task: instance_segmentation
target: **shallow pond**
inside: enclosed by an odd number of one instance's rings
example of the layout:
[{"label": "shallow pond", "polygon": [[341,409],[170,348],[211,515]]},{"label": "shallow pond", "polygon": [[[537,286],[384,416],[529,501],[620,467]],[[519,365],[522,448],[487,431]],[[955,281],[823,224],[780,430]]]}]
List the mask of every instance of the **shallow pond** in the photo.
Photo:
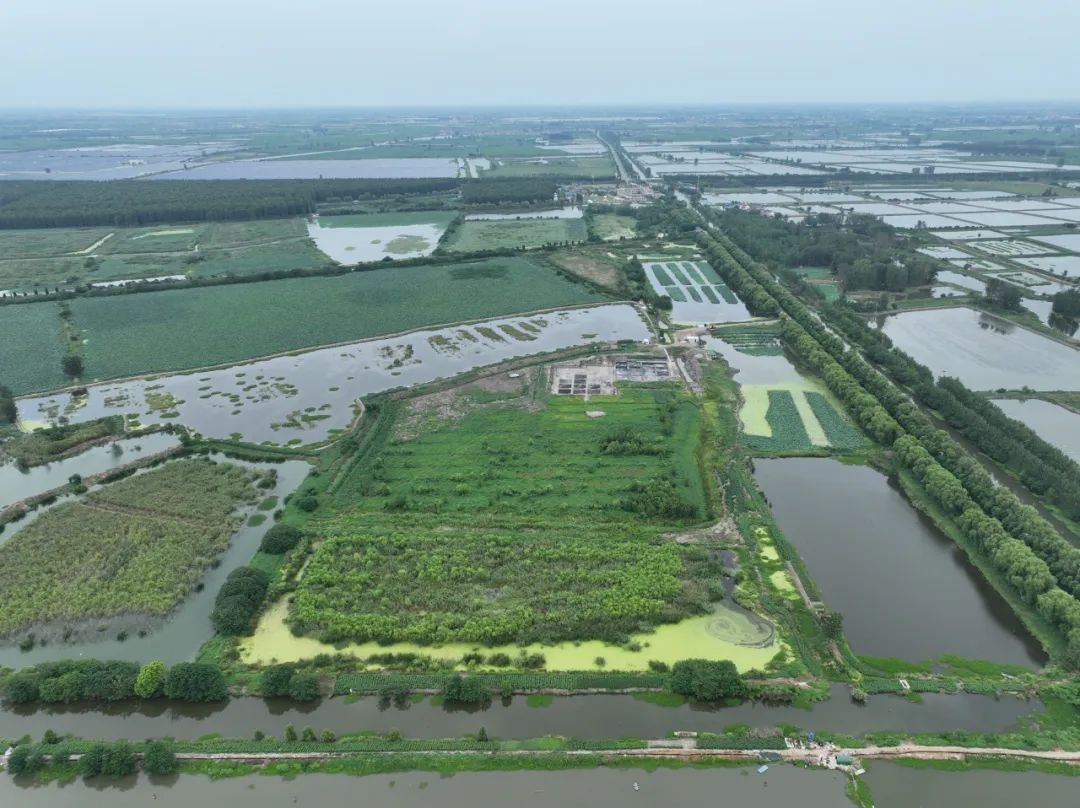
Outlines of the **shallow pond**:
[{"label": "shallow pond", "polygon": [[785,536],[805,560],[827,606],[844,615],[844,631],[855,653],[919,661],[949,653],[971,658],[1040,666],[1047,658],[1004,601],[981,576],[958,547],[917,512],[881,473],[867,467],[846,465],[830,458],[755,460],[755,475]]},{"label": "shallow pond", "polygon": [[1080,414],[1050,402],[1037,399],[1020,400],[1016,399],[998,399],[993,402],[1008,416],[1024,423],[1045,440],[1060,449],[1071,458],[1080,463]]},{"label": "shallow pond", "polygon": [[425,701],[397,706],[383,704],[374,694],[351,702],[341,697],[303,704],[285,700],[238,698],[218,704],[192,704],[158,701],[86,705],[55,705],[45,708],[10,706],[0,712],[0,737],[41,736],[47,728],[85,738],[115,739],[166,736],[190,740],[211,733],[245,739],[258,730],[280,737],[288,723],[341,733],[398,729],[405,737],[426,738],[458,737],[484,726],[491,737],[506,739],[538,737],[551,734],[582,738],[628,736],[654,739],[679,730],[720,732],[737,723],[764,730],[788,723],[807,730],[836,732],[851,735],[889,731],[930,732],[960,729],[975,732],[1004,731],[1042,705],[1007,696],[999,700],[984,696],[924,694],[921,705],[896,695],[875,695],[864,706],[851,701],[847,686],[835,684],[828,700],[807,708],[746,703],[727,708],[685,704],[678,707],[661,706],[627,695],[557,696],[544,707],[530,707],[525,696],[517,696],[507,702],[497,699],[484,707],[451,708]]},{"label": "shallow pond", "polygon": [[108,382],[89,386],[85,405],[73,409],[67,393],[19,399],[20,418],[39,421],[66,414],[73,423],[113,414],[137,414],[142,425],[176,421],[208,437],[241,437],[248,442],[315,443],[328,439],[334,430],[346,428],[354,416],[353,403],[362,396],[392,388],[421,384],[506,360],[596,342],[647,338],[650,333],[634,307],[624,303],[504,318],[448,328],[416,331],[397,337],[382,338],[303,352],[221,369],[122,382]]},{"label": "shallow pond", "polygon": [[[209,620],[215,596],[230,570],[247,563],[255,553],[262,536],[274,522],[269,519],[260,526],[244,525],[234,534],[226,551],[218,557],[219,565],[209,570],[202,580],[203,588],[189,596],[163,625],[140,637],[133,633],[125,640],[118,640],[115,628],[102,632],[102,640],[94,642],[37,644],[31,651],[22,651],[16,646],[0,647],[0,666],[20,667],[48,660],[77,658],[83,656],[101,659],[114,659],[144,662],[150,659],[160,659],[168,664],[191,660],[199,648],[213,633]],[[277,472],[277,486],[260,493],[265,497],[276,496],[280,499],[292,492],[300,485],[311,468],[306,462],[292,461],[276,464],[255,464],[226,458],[222,455],[214,454],[215,459],[253,468],[274,468]],[[254,505],[243,510],[245,518],[256,510]],[[17,533],[9,528],[4,535],[5,540]],[[26,521],[15,523],[17,527],[24,525]]]},{"label": "shallow pond", "polygon": [[405,259],[431,255],[445,229],[445,225],[429,224],[410,224],[394,226],[364,227],[326,227],[315,222],[308,224],[308,232],[316,247],[334,261],[345,265],[381,260],[387,257],[394,259]]},{"label": "shallow pond", "polygon": [[950,284],[974,291],[984,293],[986,288],[986,283],[976,278],[949,270],[938,271],[936,278],[940,282]]},{"label": "shallow pond", "polygon": [[41,785],[0,777],[0,803],[25,808],[51,808],[76,804],[88,808],[120,808],[151,803],[157,806],[227,805],[231,808],[269,808],[301,804],[333,806],[355,805],[382,808],[417,808],[436,805],[442,808],[485,808],[510,804],[567,808],[613,808],[631,803],[644,806],[714,804],[721,793],[724,805],[764,808],[797,804],[801,808],[834,808],[845,803],[843,775],[835,772],[814,771],[778,764],[759,776],[752,767],[645,771],[637,768],[469,773],[445,774],[414,772],[358,777],[346,775],[312,775],[290,778],[256,775],[216,780],[190,774],[156,780],[142,775],[107,783],[80,780],[68,785]]},{"label": "shallow pond", "polygon": [[77,474],[85,477],[131,463],[141,458],[179,445],[178,437],[161,432],[134,438],[124,439],[93,447],[73,457],[21,471],[13,464],[0,465],[0,509],[20,500],[67,484],[70,477]]},{"label": "shallow pond", "polygon": [[1026,386],[1036,390],[1080,390],[1080,351],[1003,320],[969,308],[959,307],[906,312],[885,317],[881,327],[897,346],[938,375],[953,375],[974,390],[1019,389]]},{"label": "shallow pond", "polygon": [[374,158],[370,159],[324,160],[246,160],[205,164],[184,170],[155,175],[152,179],[168,180],[223,179],[301,179],[344,178],[433,178],[458,176],[459,170],[457,160],[442,158]]}]

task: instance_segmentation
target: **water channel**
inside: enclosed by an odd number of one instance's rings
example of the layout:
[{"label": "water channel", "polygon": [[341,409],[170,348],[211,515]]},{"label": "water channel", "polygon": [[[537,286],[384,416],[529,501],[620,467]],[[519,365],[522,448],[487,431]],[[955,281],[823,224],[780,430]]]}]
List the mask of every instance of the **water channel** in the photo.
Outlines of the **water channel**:
[{"label": "water channel", "polygon": [[84,808],[121,808],[153,802],[158,806],[227,805],[234,808],[310,805],[333,806],[356,805],[383,808],[416,808],[437,805],[441,808],[483,808],[508,805],[610,808],[617,806],[713,805],[720,804],[750,808],[773,808],[780,805],[797,805],[801,808],[834,808],[845,804],[843,774],[776,765],[760,775],[753,768],[693,770],[592,769],[551,772],[538,771],[461,773],[450,776],[420,772],[354,777],[347,775],[310,775],[292,779],[261,775],[215,780],[193,775],[165,778],[136,777],[105,783],[79,780],[70,784],[40,784],[0,775],[0,804],[30,808],[51,808],[76,804]]},{"label": "water channel", "polygon": [[85,477],[135,462],[142,457],[158,453],[179,445],[179,438],[165,433],[156,433],[138,437],[123,439],[93,447],[77,455],[21,471],[14,463],[0,465],[0,509],[25,498],[65,485],[74,474]]},{"label": "water channel", "polygon": [[399,730],[404,737],[447,738],[475,732],[483,725],[492,738],[509,739],[561,735],[572,737],[660,737],[677,730],[721,732],[734,723],[769,729],[784,724],[851,735],[887,731],[931,732],[959,729],[975,732],[1003,731],[1042,707],[1040,703],[1009,696],[1000,699],[968,694],[924,694],[922,704],[894,695],[871,696],[865,705],[852,702],[846,685],[833,685],[829,699],[814,705],[812,709],[751,703],[722,707],[686,704],[679,707],[660,706],[625,694],[554,697],[546,707],[531,707],[521,695],[506,702],[496,699],[485,707],[451,708],[425,701],[398,706],[388,705],[372,694],[355,701],[340,697],[308,703],[241,697],[217,704],[187,704],[159,700],[87,705],[7,706],[0,714],[0,737],[40,736],[47,729],[80,737],[110,739],[170,736],[187,740],[215,732],[225,737],[250,738],[257,729],[280,738],[287,724],[345,732]]}]

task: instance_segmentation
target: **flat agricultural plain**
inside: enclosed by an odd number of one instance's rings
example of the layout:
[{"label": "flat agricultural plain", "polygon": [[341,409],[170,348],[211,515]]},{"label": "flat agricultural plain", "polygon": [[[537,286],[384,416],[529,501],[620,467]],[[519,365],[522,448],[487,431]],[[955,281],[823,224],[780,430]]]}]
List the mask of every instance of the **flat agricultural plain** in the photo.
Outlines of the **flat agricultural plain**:
[{"label": "flat agricultural plain", "polygon": [[254,274],[264,272],[316,268],[328,263],[326,256],[311,244],[303,217],[245,222],[221,222],[115,228],[103,227],[0,231],[0,289],[29,290],[36,286],[68,286],[138,278],[184,275],[199,277]]},{"label": "flat agricultural plain", "polygon": [[[331,277],[302,278],[71,300],[72,322],[83,341],[87,381],[231,363],[282,352],[409,330],[423,326],[477,319],[581,303],[600,302],[605,298],[523,258],[513,257],[458,264],[380,269]],[[17,364],[22,373],[8,383],[18,394],[57,386],[59,361]],[[7,307],[36,329],[38,351],[50,342],[46,337],[50,314],[54,319],[52,344],[61,340],[57,304],[45,303]]]}]

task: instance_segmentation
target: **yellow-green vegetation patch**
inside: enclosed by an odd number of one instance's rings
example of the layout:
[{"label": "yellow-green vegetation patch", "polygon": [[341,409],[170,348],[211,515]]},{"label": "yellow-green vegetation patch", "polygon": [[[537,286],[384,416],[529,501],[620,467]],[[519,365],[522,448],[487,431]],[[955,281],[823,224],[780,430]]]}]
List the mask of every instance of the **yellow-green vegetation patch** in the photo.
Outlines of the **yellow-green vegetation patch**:
[{"label": "yellow-green vegetation patch", "polygon": [[175,461],[147,473],[124,479],[87,495],[82,500],[53,507],[17,533],[0,548],[0,635],[11,637],[14,633],[33,629],[38,624],[76,625],[91,619],[139,615],[165,617],[197,584],[215,556],[225,548],[242,518],[234,512],[238,502],[252,502],[257,498],[252,474],[236,466],[200,459]]},{"label": "yellow-green vegetation patch", "polygon": [[[641,651],[631,651],[628,646],[615,646],[596,640],[545,645],[539,643],[522,646],[515,644],[479,648],[486,655],[504,653],[514,659],[524,654],[544,654],[546,669],[551,671],[598,670],[597,657],[603,658],[606,671],[650,671],[649,662],[655,660],[671,665],[682,659],[697,658],[732,661],[740,671],[765,668],[782,646],[768,622],[719,605],[715,613],[660,626],[651,632],[630,634],[630,644],[640,645]],[[246,663],[296,662],[323,654],[345,653],[361,658],[388,653],[415,653],[450,662],[459,662],[464,655],[478,650],[478,645],[466,643],[446,643],[435,646],[406,643],[383,645],[374,642],[326,644],[314,638],[294,636],[285,621],[288,604],[283,600],[265,613],[252,637],[244,638],[240,644],[241,660]]]},{"label": "yellow-green vegetation patch", "polygon": [[786,572],[781,569],[772,573],[769,577],[770,582],[780,593],[788,597],[798,597],[797,590]]}]

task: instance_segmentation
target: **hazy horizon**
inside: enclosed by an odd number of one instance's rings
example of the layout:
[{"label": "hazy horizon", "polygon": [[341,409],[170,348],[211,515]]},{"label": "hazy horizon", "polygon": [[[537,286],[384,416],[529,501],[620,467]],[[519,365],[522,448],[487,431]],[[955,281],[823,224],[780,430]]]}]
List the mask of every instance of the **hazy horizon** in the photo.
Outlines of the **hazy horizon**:
[{"label": "hazy horizon", "polygon": [[913,0],[902,7],[829,0],[813,5],[787,0],[751,7],[726,8],[710,0],[673,0],[660,7],[655,3],[555,1],[526,8],[464,0],[451,8],[431,0],[410,0],[371,9],[341,0],[317,0],[302,7],[279,0],[192,0],[180,6],[122,0],[105,0],[86,6],[66,0],[40,0],[0,8],[0,27],[6,35],[0,65],[9,78],[0,105],[10,111],[428,108],[645,107],[925,105],[1076,102],[1080,59],[1074,36],[1080,28],[1080,4],[1059,0],[988,5],[967,0]]}]

